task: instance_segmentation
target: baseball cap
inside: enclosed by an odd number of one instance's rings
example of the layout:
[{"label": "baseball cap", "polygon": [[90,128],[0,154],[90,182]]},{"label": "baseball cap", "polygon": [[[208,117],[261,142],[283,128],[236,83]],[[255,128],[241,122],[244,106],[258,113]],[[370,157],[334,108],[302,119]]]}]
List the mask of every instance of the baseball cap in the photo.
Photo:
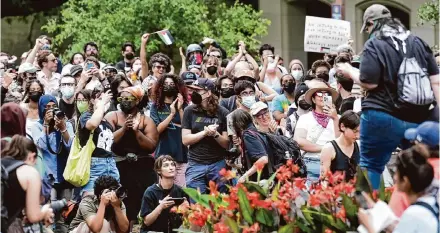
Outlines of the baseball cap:
[{"label": "baseball cap", "polygon": [[213,82],[211,80],[204,78],[199,78],[190,85],[188,85],[196,89],[203,89],[213,91],[215,90],[215,86]]},{"label": "baseball cap", "polygon": [[254,116],[258,114],[261,110],[269,108],[268,107],[268,105],[263,102],[260,101],[255,103],[251,106],[250,111],[250,113]]},{"label": "baseball cap", "polygon": [[418,126],[417,128],[413,128],[409,129],[406,130],[404,135],[407,140],[413,141],[417,141],[427,145],[431,148],[436,148],[439,144],[439,124],[438,122],[430,121],[426,121]]},{"label": "baseball cap", "polygon": [[376,20],[382,18],[387,18],[391,17],[391,14],[388,8],[387,8],[383,5],[377,4],[373,4],[365,10],[363,18],[363,24],[360,33],[363,33],[365,29],[367,22],[372,20]]},{"label": "baseball cap", "polygon": [[80,65],[73,65],[70,70],[70,74],[73,76],[74,76],[78,73],[83,71],[83,67]]},{"label": "baseball cap", "polygon": [[103,70],[109,70],[109,69],[115,72],[117,72],[117,70],[114,66],[108,65],[107,65],[103,67]]},{"label": "baseball cap", "polygon": [[192,85],[197,79],[197,77],[195,73],[188,71],[181,73],[181,79],[184,81],[185,85]]},{"label": "baseball cap", "polygon": [[294,100],[296,105],[298,105],[298,101],[299,97],[306,93],[309,89],[307,85],[305,84],[307,83],[300,83],[297,87],[294,94]]},{"label": "baseball cap", "polygon": [[36,67],[31,64],[31,63],[26,62],[22,64],[19,67],[18,72],[19,74],[27,72],[25,73],[33,73],[37,72],[37,71]]}]

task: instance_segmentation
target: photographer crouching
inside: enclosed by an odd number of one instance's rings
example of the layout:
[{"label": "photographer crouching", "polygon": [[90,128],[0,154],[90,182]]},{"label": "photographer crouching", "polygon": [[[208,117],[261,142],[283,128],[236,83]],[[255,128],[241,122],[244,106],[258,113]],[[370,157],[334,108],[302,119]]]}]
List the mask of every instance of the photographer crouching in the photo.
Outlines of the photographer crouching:
[{"label": "photographer crouching", "polygon": [[72,221],[69,228],[69,233],[107,233],[111,232],[122,233],[127,233],[129,228],[129,222],[126,215],[125,205],[121,202],[127,196],[126,189],[121,186],[116,179],[110,176],[103,175],[97,178],[94,185],[94,195],[87,195],[82,199],[75,217]]}]

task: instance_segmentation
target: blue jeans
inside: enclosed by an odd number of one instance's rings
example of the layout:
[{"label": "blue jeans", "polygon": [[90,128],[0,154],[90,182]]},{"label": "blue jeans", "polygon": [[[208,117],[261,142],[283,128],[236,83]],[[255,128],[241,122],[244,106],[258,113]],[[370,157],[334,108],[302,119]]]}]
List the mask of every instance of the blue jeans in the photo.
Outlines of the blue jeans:
[{"label": "blue jeans", "polygon": [[226,167],[226,163],[224,159],[215,163],[207,165],[189,161],[188,164],[185,175],[186,179],[186,186],[189,188],[199,189],[202,194],[207,193],[208,186],[210,180],[214,181],[218,186],[218,191],[224,194],[227,190],[226,183],[221,179],[222,177],[218,174],[221,169]]},{"label": "blue jeans", "polygon": [[91,162],[90,177],[89,181],[86,185],[82,187],[81,193],[81,197],[82,196],[84,192],[93,193],[94,189],[94,184],[97,178],[104,175],[112,176],[114,178],[119,182],[120,178],[119,172],[116,166],[116,163],[113,157],[105,158],[92,157]]},{"label": "blue jeans", "polygon": [[365,168],[366,170],[373,189],[378,189],[380,185],[380,181],[381,175],[384,170],[385,166],[389,161],[392,153],[399,145],[404,138],[404,134],[407,129],[417,127],[418,123],[412,123],[401,120],[383,111],[371,110],[362,111],[360,126],[360,167]]}]

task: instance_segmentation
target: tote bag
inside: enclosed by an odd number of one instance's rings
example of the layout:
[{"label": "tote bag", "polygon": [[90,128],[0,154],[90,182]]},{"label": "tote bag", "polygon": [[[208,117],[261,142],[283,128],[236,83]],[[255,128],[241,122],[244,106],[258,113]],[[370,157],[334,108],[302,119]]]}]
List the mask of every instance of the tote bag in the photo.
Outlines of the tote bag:
[{"label": "tote bag", "polygon": [[64,179],[68,182],[77,187],[81,187],[87,184],[90,178],[91,158],[92,154],[96,147],[93,141],[93,131],[92,131],[86,144],[83,148],[80,145],[78,134],[75,135],[69,155],[68,159],[63,175]]}]

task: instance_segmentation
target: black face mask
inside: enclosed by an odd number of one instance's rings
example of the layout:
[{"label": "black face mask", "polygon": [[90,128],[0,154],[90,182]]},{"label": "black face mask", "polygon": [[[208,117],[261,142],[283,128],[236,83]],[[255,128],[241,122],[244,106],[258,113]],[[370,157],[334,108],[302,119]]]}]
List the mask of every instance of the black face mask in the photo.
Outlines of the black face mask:
[{"label": "black face mask", "polygon": [[134,58],[134,53],[126,53],[125,56],[126,59],[131,60]]},{"label": "black face mask", "polygon": [[209,66],[211,67],[207,67],[207,71],[209,75],[213,75],[216,74],[217,70],[217,67],[215,66]]},{"label": "black face mask", "polygon": [[202,102],[202,96],[198,93],[194,91],[191,95],[191,101],[194,103],[192,104],[200,105]]},{"label": "black face mask", "polygon": [[42,96],[42,92],[33,92],[29,93],[29,98],[34,102],[38,103],[41,96]]},{"label": "black face mask", "polygon": [[329,81],[329,74],[323,73],[318,75],[317,74],[317,78],[323,79],[326,83],[327,82]]},{"label": "black face mask", "polygon": [[228,98],[235,94],[233,88],[221,88],[221,96],[224,98]]},{"label": "black face mask", "polygon": [[287,85],[283,85],[283,90],[288,93],[291,94],[293,93],[295,89],[296,83],[288,83]]},{"label": "black face mask", "polygon": [[120,103],[120,107],[121,111],[125,113],[126,114],[130,113],[133,109],[135,106],[135,102],[133,101],[123,101],[121,102]]},{"label": "black face mask", "polygon": [[176,87],[172,86],[164,86],[163,91],[164,95],[168,97],[172,97],[177,95],[177,91]]},{"label": "black face mask", "polygon": [[301,109],[305,110],[309,110],[312,106],[304,100],[300,100],[298,103],[298,105]]}]

